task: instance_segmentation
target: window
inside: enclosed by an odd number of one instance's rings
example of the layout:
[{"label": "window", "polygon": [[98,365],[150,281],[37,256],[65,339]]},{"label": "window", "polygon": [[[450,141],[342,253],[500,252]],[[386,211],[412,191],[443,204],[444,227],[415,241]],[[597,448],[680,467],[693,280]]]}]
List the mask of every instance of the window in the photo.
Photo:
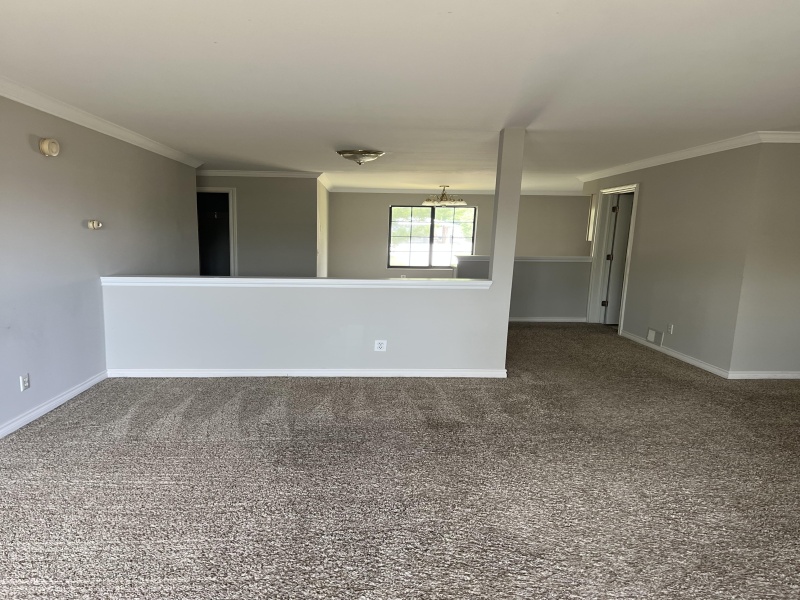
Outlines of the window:
[{"label": "window", "polygon": [[389,268],[418,268],[449,267],[453,265],[455,255],[472,255],[474,250],[476,207],[469,207],[390,206]]}]

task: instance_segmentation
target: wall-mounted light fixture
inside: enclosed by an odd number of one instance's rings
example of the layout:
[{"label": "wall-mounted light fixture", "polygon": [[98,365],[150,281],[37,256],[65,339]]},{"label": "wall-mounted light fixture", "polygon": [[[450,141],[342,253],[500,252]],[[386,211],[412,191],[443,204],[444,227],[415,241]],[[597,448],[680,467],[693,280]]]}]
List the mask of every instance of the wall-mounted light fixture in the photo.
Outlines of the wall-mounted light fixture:
[{"label": "wall-mounted light fixture", "polygon": [[87,224],[88,228],[92,230],[97,230],[103,227],[103,223],[101,221],[97,220],[89,220]]},{"label": "wall-mounted light fixture", "polygon": [[60,146],[59,142],[55,139],[51,138],[41,138],[39,141],[39,149],[41,153],[45,156],[52,157],[58,156],[60,150]]}]

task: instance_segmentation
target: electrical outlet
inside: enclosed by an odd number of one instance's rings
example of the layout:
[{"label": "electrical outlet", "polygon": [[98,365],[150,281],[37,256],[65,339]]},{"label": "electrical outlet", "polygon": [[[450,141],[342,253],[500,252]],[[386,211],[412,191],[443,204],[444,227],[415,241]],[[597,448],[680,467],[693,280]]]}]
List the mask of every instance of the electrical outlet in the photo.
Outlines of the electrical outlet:
[{"label": "electrical outlet", "polygon": [[374,345],[374,351],[379,352],[385,352],[387,349],[387,341],[385,340],[375,340]]},{"label": "electrical outlet", "polygon": [[673,334],[674,330],[674,326],[673,324],[669,324],[667,330],[668,334]]},{"label": "electrical outlet", "polygon": [[25,375],[21,375],[19,378],[20,386],[20,391],[24,391],[30,388],[30,376],[27,372]]}]

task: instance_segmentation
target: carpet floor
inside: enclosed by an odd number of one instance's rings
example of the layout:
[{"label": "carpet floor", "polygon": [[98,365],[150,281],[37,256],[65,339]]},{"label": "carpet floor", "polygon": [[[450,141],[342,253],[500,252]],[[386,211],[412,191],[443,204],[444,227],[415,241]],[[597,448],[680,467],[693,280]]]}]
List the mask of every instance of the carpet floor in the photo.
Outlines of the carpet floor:
[{"label": "carpet floor", "polygon": [[259,378],[215,379],[108,379],[0,442],[0,598],[219,598],[403,599],[408,598],[665,598],[800,598],[800,381],[727,381],[630,342],[601,325],[523,324],[510,328],[507,380]]}]

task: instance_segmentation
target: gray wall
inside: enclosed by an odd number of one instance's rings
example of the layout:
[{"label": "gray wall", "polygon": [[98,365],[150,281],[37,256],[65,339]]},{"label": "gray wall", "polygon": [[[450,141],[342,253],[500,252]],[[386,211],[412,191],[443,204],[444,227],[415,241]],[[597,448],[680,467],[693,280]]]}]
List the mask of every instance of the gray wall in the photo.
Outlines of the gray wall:
[{"label": "gray wall", "polygon": [[[4,128],[0,142],[0,207],[4,220],[0,249],[0,427],[106,372],[100,276],[119,274],[198,274],[194,169],[139,148],[0,97],[0,120]],[[39,137],[56,137],[62,144],[61,156],[45,158],[37,150]],[[19,392],[19,375],[30,372],[31,389]],[[95,217],[105,224],[100,231],[90,231],[84,222]]]},{"label": "gray wall", "polygon": [[755,180],[761,146],[750,146],[606,178],[585,184],[584,192],[597,194],[601,189],[635,183],[640,184],[624,321],[624,331],[645,339],[648,327],[665,332],[669,323],[675,324],[674,335],[665,335],[663,346],[725,370],[730,368],[747,247]]},{"label": "gray wall", "polygon": [[317,266],[316,273],[317,277],[328,277],[329,245],[329,193],[326,187],[317,179]]},{"label": "gray wall", "polygon": [[[409,277],[452,277],[452,269],[391,269],[387,268],[388,256],[389,209],[393,205],[420,205],[427,194],[369,193],[331,192],[330,196],[329,265],[329,277],[371,279],[398,277],[405,275]],[[470,206],[477,206],[476,254],[488,254],[491,242],[491,233],[494,198],[488,194],[463,196]]]},{"label": "gray wall", "polygon": [[[582,260],[576,257],[569,260],[565,258],[561,260],[552,260],[516,258],[514,264],[510,308],[510,316],[512,320],[581,322],[586,320],[586,313],[591,265],[588,257]],[[471,259],[459,262],[456,277],[471,279],[487,279],[489,270],[489,256],[476,256]]]},{"label": "gray wall", "polygon": [[512,319],[531,320],[541,320],[586,321],[586,313],[589,277],[591,266],[591,262],[550,262],[515,260],[511,299],[510,315]]},{"label": "gray wall", "polygon": [[311,178],[203,176],[197,176],[197,187],[220,187],[236,189],[237,208],[238,263],[240,276],[292,277],[315,277],[317,269],[317,180]]},{"label": "gray wall", "polygon": [[761,149],[754,197],[748,219],[749,238],[736,328],[731,371],[775,371],[800,373],[800,232],[800,144],[764,144]]},{"label": "gray wall", "polygon": [[[329,273],[331,277],[368,279],[405,276],[412,277],[452,277],[452,269],[387,269],[389,206],[394,205],[419,205],[427,194],[352,193],[335,192],[330,194],[330,230]],[[590,198],[586,196],[521,196],[517,233],[516,256],[589,256],[590,244],[585,240]],[[493,214],[493,197],[489,195],[462,195],[469,204],[478,207],[475,255],[489,255]]]},{"label": "gray wall", "polygon": [[589,256],[592,246],[586,239],[590,200],[589,196],[521,196],[517,235],[516,256],[527,257],[560,256]]}]

